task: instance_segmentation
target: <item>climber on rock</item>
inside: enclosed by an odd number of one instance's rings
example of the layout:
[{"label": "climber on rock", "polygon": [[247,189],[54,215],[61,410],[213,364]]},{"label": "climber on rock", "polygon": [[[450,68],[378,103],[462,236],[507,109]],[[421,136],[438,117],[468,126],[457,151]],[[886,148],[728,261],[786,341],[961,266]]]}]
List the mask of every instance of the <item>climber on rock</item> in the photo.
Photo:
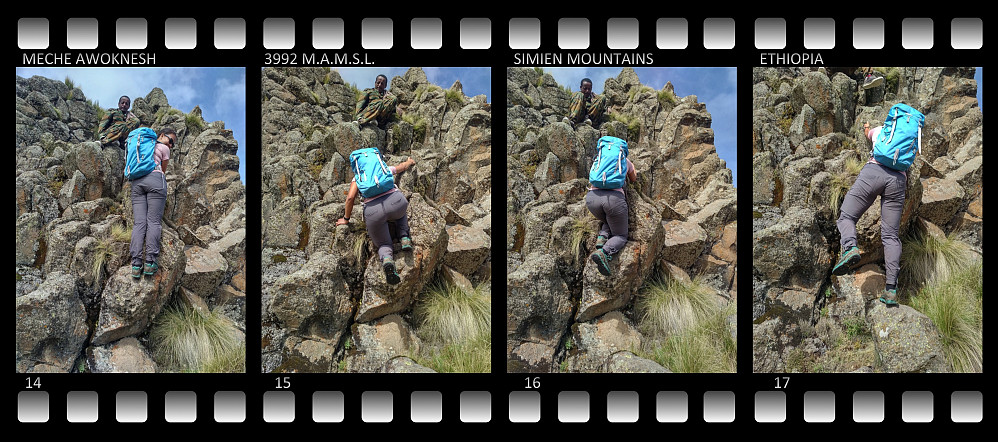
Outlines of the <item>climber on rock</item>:
[{"label": "climber on rock", "polygon": [[[130,179],[131,191],[131,201],[134,219],[130,247],[132,277],[138,279],[143,274],[151,276],[158,270],[157,260],[160,253],[160,241],[162,233],[162,219],[167,197],[167,183],[165,175],[170,156],[170,149],[176,145],[178,137],[174,129],[168,127],[162,129],[155,141],[154,148],[151,159],[154,163],[152,171],[144,175]],[[142,128],[141,131],[149,131],[150,139],[156,134],[148,128]],[[128,161],[127,168],[133,161]],[[137,138],[141,132],[136,132]]]},{"label": "climber on rock", "polygon": [[637,178],[634,164],[628,158],[627,142],[617,137],[605,136],[598,140],[598,149],[591,168],[589,178],[591,185],[585,199],[586,207],[601,222],[596,244],[597,250],[589,256],[596,265],[599,272],[605,276],[610,276],[610,264],[612,257],[623,249],[628,240],[628,207],[625,193],[623,188],[626,182],[635,182]]},{"label": "climber on rock", "polygon": [[588,78],[582,78],[580,85],[580,91],[573,94],[570,104],[569,115],[563,118],[563,122],[574,126],[581,123],[591,126],[599,123],[605,112],[607,107],[607,100],[605,95],[599,95],[592,92],[592,81]]},{"label": "climber on rock", "polygon": [[409,169],[416,163],[411,157],[396,166],[387,167],[377,147],[356,150],[350,154],[350,162],[354,177],[347,195],[343,217],[337,220],[336,225],[343,225],[349,222],[352,209],[358,194],[363,197],[365,223],[368,234],[377,250],[387,282],[394,285],[401,281],[393,259],[393,238],[389,223],[394,221],[402,251],[413,250],[413,245],[410,235],[407,214],[408,201],[395,184],[395,176]]},{"label": "climber on rock", "polygon": [[376,78],[375,87],[363,90],[363,95],[357,103],[354,122],[359,126],[363,126],[372,123],[376,126],[383,126],[391,116],[395,113],[397,102],[397,97],[386,91],[388,80],[385,75],[379,74]]},{"label": "climber on rock", "polygon": [[102,143],[107,143],[117,141],[119,142],[120,147],[124,148],[124,142],[131,131],[139,127],[141,121],[129,110],[131,102],[129,96],[120,96],[118,104],[118,108],[108,109],[107,113],[102,119],[99,125],[98,134],[98,140]]},{"label": "climber on rock", "polygon": [[899,236],[900,224],[905,202],[907,179],[906,171],[912,164],[921,147],[921,130],[925,117],[918,111],[904,104],[897,104],[890,109],[884,125],[871,128],[868,122],[863,124],[864,134],[872,143],[871,155],[843,200],[837,226],[841,236],[840,243],[842,254],[831,272],[835,275],[843,275],[851,271],[861,258],[861,251],[858,247],[857,239],[856,222],[880,195],[881,201],[880,224],[886,271],[886,286],[880,300],[888,305],[897,305],[897,292],[896,288],[902,248]]}]

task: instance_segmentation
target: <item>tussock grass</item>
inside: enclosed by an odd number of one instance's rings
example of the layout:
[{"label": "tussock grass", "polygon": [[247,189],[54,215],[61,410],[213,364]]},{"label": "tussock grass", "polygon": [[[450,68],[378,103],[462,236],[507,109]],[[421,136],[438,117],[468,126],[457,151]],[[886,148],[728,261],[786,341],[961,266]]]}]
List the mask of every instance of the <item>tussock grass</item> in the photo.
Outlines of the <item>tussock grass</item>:
[{"label": "tussock grass", "polygon": [[166,307],[156,320],[149,334],[154,357],[158,363],[168,371],[187,372],[206,372],[210,370],[231,368],[238,365],[233,362],[234,356],[240,347],[244,348],[245,344],[236,341],[233,327],[225,317],[215,312],[203,313],[182,303],[177,303]]},{"label": "tussock grass", "polygon": [[448,345],[437,352],[419,362],[424,365],[438,372],[445,373],[491,373],[491,335],[487,334],[468,342]]},{"label": "tussock grass", "polygon": [[912,307],[929,317],[938,328],[943,341],[944,351],[955,372],[983,372],[983,312],[982,308],[983,286],[983,271],[982,260],[972,264],[953,269],[944,277],[937,278],[923,287],[910,303]]},{"label": "tussock grass", "polygon": [[458,108],[465,105],[466,102],[464,94],[460,91],[447,89],[445,93],[445,100],[448,104]]},{"label": "tussock grass", "polygon": [[489,336],[491,331],[491,297],[476,291],[467,291],[453,285],[442,283],[436,283],[425,292],[415,310],[420,335],[431,341],[457,344],[471,342],[483,336]]},{"label": "tussock grass", "polygon": [[118,256],[117,252],[115,252],[112,242],[109,238],[103,238],[98,241],[95,251],[95,255],[91,264],[92,281],[98,281],[102,275],[108,262],[114,257]]},{"label": "tussock grass", "polygon": [[674,372],[683,373],[701,373],[736,372],[736,363],[737,345],[728,328],[727,316],[733,313],[733,307],[729,309],[720,309],[713,312],[691,327],[668,337],[663,345],[653,350],[652,359]]},{"label": "tussock grass", "polygon": [[670,92],[666,90],[662,90],[657,92],[657,96],[659,103],[663,106],[670,105],[674,106],[677,102],[677,98],[674,93]]},{"label": "tussock grass", "polygon": [[736,309],[734,303],[722,308],[713,289],[696,279],[688,283],[670,279],[657,278],[643,288],[636,303],[639,320],[638,327],[641,332],[654,340],[665,339],[662,344],[650,350],[650,358],[674,372],[694,373],[713,372],[734,372],[736,368],[737,345],[730,331],[728,317],[734,314]]},{"label": "tussock grass", "polygon": [[216,355],[204,363],[201,372],[208,373],[241,373],[245,372],[245,362],[246,348],[245,343],[241,343],[240,345],[229,350]]},{"label": "tussock grass", "polygon": [[131,239],[132,229],[127,228],[124,224],[114,224],[111,229],[109,237],[110,237],[112,241],[119,242],[130,242]]},{"label": "tussock grass", "polygon": [[65,84],[69,90],[65,99],[67,101],[73,100],[74,95],[74,89],[77,87],[74,81],[67,75],[64,80]]},{"label": "tussock grass", "polygon": [[401,117],[403,121],[407,122],[413,126],[413,141],[422,143],[425,139],[427,133],[428,125],[423,117],[412,113],[407,113]]},{"label": "tussock grass", "polygon": [[571,227],[571,235],[570,248],[573,253],[574,262],[578,264],[585,248],[584,246],[587,241],[598,233],[595,228],[591,219],[584,217],[575,219]]},{"label": "tussock grass", "polygon": [[902,241],[902,253],[899,274],[900,285],[910,290],[914,290],[935,280],[944,280],[949,278],[955,270],[968,266],[970,257],[968,246],[952,237],[943,238],[917,231]]},{"label": "tussock grass", "polygon": [[185,114],[185,123],[186,127],[190,130],[195,130],[202,131],[205,127],[205,123],[201,117],[192,113],[187,113],[189,114]]},{"label": "tussock grass", "polygon": [[695,280],[689,283],[659,277],[646,284],[640,293],[636,303],[640,330],[643,334],[661,337],[679,333],[694,327],[719,309],[714,290]]}]

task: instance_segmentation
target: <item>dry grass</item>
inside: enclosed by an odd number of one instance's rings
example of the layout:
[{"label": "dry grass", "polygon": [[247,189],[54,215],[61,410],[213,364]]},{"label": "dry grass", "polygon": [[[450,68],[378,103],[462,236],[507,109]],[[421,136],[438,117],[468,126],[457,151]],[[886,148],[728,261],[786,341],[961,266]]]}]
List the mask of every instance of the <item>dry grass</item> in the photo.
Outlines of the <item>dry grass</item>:
[{"label": "dry grass", "polygon": [[983,270],[982,261],[976,263],[953,269],[944,277],[938,277],[921,289],[917,295],[911,299],[911,306],[929,317],[937,327],[943,340],[944,352],[956,372],[983,372],[983,311],[982,307],[983,289]]},{"label": "dry grass", "polygon": [[182,303],[166,307],[156,321],[150,332],[151,347],[156,361],[168,371],[187,372],[206,372],[210,370],[225,369],[237,366],[232,360],[240,347],[245,349],[244,344],[236,341],[233,327],[225,317],[218,313],[203,313]]},{"label": "dry grass", "polygon": [[491,332],[491,300],[489,295],[474,291],[468,291],[449,284],[436,283],[424,293],[415,309],[415,313],[419,326],[419,334],[430,341],[452,344],[468,343],[483,336],[489,336]]}]

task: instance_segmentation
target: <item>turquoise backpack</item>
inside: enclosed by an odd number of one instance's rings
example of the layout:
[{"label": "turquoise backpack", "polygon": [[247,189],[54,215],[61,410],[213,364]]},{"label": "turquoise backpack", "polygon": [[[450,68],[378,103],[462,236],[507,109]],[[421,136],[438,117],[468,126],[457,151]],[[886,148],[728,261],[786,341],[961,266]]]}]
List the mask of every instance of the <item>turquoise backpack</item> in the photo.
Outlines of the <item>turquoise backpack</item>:
[{"label": "turquoise backpack", "polygon": [[589,180],[593,186],[603,189],[618,189],[624,186],[628,169],[627,160],[628,150],[626,141],[612,136],[603,136],[598,141],[598,149],[589,173]]},{"label": "turquoise backpack", "polygon": [[126,163],[124,171],[125,177],[129,180],[134,180],[142,177],[148,174],[154,170],[156,166],[153,156],[155,149],[157,135],[151,128],[143,127],[131,131],[126,142]]},{"label": "turquoise backpack", "polygon": [[879,164],[896,170],[903,171],[907,170],[913,163],[917,152],[921,151],[921,128],[924,124],[925,118],[923,114],[906,104],[900,103],[893,106],[889,111],[883,127],[873,145],[871,155]]},{"label": "turquoise backpack", "polygon": [[368,198],[375,196],[393,189],[395,186],[393,174],[389,168],[384,162],[383,158],[379,150],[374,147],[361,149],[352,152],[349,159],[359,191],[363,197]]}]

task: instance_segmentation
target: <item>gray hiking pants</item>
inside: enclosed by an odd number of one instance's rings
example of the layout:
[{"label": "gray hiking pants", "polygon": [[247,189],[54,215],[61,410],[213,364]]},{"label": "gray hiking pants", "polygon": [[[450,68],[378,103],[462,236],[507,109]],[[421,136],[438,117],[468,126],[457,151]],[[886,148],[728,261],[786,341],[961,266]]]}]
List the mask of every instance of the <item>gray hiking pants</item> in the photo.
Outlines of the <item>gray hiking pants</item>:
[{"label": "gray hiking pants", "polygon": [[628,208],[625,195],[615,190],[595,189],[588,192],[585,201],[588,209],[601,223],[599,235],[608,238],[602,250],[609,255],[615,255],[626,245],[628,236]]},{"label": "gray hiking pants", "polygon": [[[406,211],[409,203],[400,190],[364,204],[364,215],[367,232],[378,251],[379,259],[383,260],[387,255],[390,259],[393,255],[393,238],[409,237],[409,228]],[[393,230],[390,224],[395,225]]]},{"label": "gray hiking pants", "polygon": [[837,221],[837,227],[841,235],[840,244],[843,251],[857,245],[856,222],[873,203],[877,196],[881,196],[881,236],[884,250],[887,284],[896,284],[898,275],[900,258],[902,249],[899,237],[899,230],[906,192],[906,177],[900,172],[878,164],[869,163],[864,166],[855,182],[846,195],[842,203],[840,216]]},{"label": "gray hiking pants", "polygon": [[[160,243],[162,232],[162,217],[166,203],[167,191],[167,185],[164,174],[157,172],[152,172],[131,182],[131,198],[134,221],[130,245],[131,262],[133,266],[141,266],[144,257],[146,262],[156,262],[160,252]],[[143,244],[145,248],[145,255],[143,258]]]}]

